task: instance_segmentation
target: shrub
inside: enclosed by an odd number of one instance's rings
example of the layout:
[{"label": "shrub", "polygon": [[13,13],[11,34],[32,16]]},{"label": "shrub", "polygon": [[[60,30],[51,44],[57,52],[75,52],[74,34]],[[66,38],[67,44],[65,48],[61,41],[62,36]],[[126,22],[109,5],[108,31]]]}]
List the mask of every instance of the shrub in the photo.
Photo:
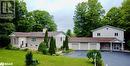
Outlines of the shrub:
[{"label": "shrub", "polygon": [[52,36],[50,42],[49,54],[50,53],[51,55],[55,54],[56,46],[55,47],[56,43],[55,45],[55,40]]},{"label": "shrub", "polygon": [[5,49],[9,49],[9,50],[13,49],[13,46],[10,44],[8,44],[5,48]]},{"label": "shrub", "polygon": [[33,56],[32,52],[28,52],[26,55],[26,59],[25,63],[26,61],[26,66],[37,66],[35,65],[39,64],[38,60],[33,60]]},{"label": "shrub", "polygon": [[42,52],[44,54],[48,54],[48,49],[45,43],[43,42],[41,42],[38,48],[38,51]]},{"label": "shrub", "polygon": [[128,45],[130,48],[130,41],[129,39],[127,43]]},{"label": "shrub", "polygon": [[102,60],[100,59],[102,58],[101,55],[100,51],[96,50],[89,50],[87,54],[87,57],[90,59],[92,59],[92,63],[94,63],[95,57],[94,53],[95,54],[97,54],[96,57],[96,61]]},{"label": "shrub", "polygon": [[69,50],[68,42],[68,38],[67,35],[64,42],[63,40],[63,49],[68,50]]},{"label": "shrub", "polygon": [[6,47],[9,45],[10,41],[10,40],[9,36],[5,35],[0,35],[0,46],[1,48]]},{"label": "shrub", "polygon": [[33,64],[33,57],[32,52],[28,52],[26,55],[26,65],[28,66]]}]

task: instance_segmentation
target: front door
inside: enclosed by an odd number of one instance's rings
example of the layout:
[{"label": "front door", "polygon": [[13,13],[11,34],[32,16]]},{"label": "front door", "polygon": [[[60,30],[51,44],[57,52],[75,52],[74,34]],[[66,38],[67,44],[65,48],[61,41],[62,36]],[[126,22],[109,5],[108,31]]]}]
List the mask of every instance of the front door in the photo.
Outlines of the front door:
[{"label": "front door", "polygon": [[121,45],[119,44],[113,44],[113,50],[116,51],[120,51],[121,49]]}]

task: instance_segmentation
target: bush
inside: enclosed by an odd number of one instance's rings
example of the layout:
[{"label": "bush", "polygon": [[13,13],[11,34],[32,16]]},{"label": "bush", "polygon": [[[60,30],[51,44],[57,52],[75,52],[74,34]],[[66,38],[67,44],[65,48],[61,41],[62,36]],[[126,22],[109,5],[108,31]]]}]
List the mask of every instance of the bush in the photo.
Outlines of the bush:
[{"label": "bush", "polygon": [[39,63],[38,60],[33,60],[33,56],[32,52],[28,52],[26,55],[26,59],[25,63],[26,61],[26,66],[35,66]]},{"label": "bush", "polygon": [[28,66],[33,64],[33,57],[32,52],[28,52],[26,55],[26,65]]},{"label": "bush", "polygon": [[51,37],[49,50],[50,55],[51,55],[55,54],[56,46],[55,39],[52,37]]},{"label": "bush", "polygon": [[0,46],[1,48],[6,47],[9,45],[10,41],[10,40],[9,36],[5,35],[0,35]]},{"label": "bush", "polygon": [[44,54],[48,54],[48,49],[45,43],[43,42],[41,42],[38,48],[38,51],[42,52]]},{"label": "bush", "polygon": [[9,49],[9,50],[13,49],[13,47],[10,43],[9,45],[5,47],[5,49]]},{"label": "bush", "polygon": [[11,46],[13,45],[11,44],[9,44],[9,45],[5,47],[5,49],[12,50],[19,50],[19,48]]},{"label": "bush", "polygon": [[102,56],[101,58],[101,54],[100,51],[96,50],[89,50],[87,54],[87,57],[90,59],[92,59],[92,63],[94,63],[95,57],[94,53],[95,54],[97,54],[96,57],[96,62],[100,60],[101,60]]},{"label": "bush", "polygon": [[127,43],[128,45],[130,48],[130,41],[129,39]]}]

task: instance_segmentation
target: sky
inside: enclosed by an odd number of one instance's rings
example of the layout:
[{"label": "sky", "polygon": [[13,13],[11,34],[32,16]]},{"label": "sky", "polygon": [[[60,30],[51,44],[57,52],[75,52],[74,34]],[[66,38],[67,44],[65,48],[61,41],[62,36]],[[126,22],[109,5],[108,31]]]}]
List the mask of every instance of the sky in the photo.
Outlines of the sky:
[{"label": "sky", "polygon": [[[28,11],[39,10],[44,10],[48,12],[52,15],[53,15],[55,23],[57,24],[57,29],[58,31],[62,31],[66,32],[69,28],[70,29],[73,31],[74,24],[73,20],[74,12],[76,7],[75,6],[79,3],[86,1],[88,0],[25,0],[25,3],[26,1]],[[121,6],[121,4],[123,0],[98,0],[101,4],[107,13],[107,10],[108,12],[110,8],[113,7],[117,7]]]}]

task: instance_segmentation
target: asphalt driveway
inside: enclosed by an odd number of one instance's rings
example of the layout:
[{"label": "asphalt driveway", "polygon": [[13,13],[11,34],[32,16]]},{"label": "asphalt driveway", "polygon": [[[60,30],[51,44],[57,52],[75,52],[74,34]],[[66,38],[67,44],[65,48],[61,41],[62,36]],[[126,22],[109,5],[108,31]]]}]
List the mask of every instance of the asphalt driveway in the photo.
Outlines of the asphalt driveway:
[{"label": "asphalt driveway", "polygon": [[[130,53],[116,52],[101,52],[102,56],[103,59],[106,66],[130,66]],[[65,54],[65,56],[73,57],[78,58],[82,58],[86,57],[86,55],[87,51],[75,51],[68,54]]]}]

